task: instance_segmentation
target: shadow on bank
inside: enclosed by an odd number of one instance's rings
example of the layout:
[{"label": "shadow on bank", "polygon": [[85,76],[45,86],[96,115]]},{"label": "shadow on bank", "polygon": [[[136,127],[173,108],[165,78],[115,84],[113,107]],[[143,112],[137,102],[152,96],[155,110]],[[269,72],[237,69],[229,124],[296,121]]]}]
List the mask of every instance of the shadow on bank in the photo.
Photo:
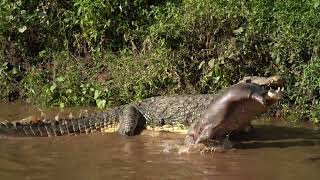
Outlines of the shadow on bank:
[{"label": "shadow on bank", "polygon": [[270,148],[282,148],[295,147],[316,146],[320,146],[320,131],[306,128],[289,127],[285,127],[270,125],[257,125],[251,133],[244,136],[244,141],[237,145],[237,148],[242,149],[247,149]]}]

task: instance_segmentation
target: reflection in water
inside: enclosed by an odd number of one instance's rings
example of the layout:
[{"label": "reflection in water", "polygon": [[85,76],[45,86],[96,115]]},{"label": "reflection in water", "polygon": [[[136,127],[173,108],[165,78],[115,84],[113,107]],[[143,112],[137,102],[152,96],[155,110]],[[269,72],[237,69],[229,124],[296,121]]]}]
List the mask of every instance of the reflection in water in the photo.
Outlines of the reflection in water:
[{"label": "reflection in water", "polygon": [[[320,179],[320,161],[316,159],[320,154],[320,139],[319,130],[315,130],[277,125],[268,125],[264,124],[258,126],[250,140],[240,144],[237,150],[223,153],[213,153],[201,154],[196,152],[188,154],[178,154],[178,147],[183,144],[184,135],[179,135],[167,133],[148,134],[147,132],[140,136],[130,137],[124,137],[113,133],[107,134],[98,133],[86,135],[45,138],[12,138],[0,139],[0,179],[7,179],[14,180],[29,179],[36,180],[77,179],[82,180],[113,179],[235,179],[239,180],[258,179],[279,179],[283,180]],[[7,114],[13,119],[18,118],[2,109],[0,113],[1,118],[8,119]],[[17,114],[19,118],[24,116]]]},{"label": "reflection in water", "polygon": [[184,136],[164,133],[155,138],[147,135],[132,137],[122,137],[115,134],[97,134],[48,138],[36,138],[0,139],[0,178],[13,180],[18,179],[47,179],[47,180],[76,178],[85,180],[90,179],[167,179],[210,179],[214,178],[227,179],[288,179],[292,180],[305,178],[312,179],[318,179],[320,176],[319,170],[320,166],[320,161],[306,161],[306,158],[319,154],[320,150],[319,144],[311,146],[300,146],[281,148],[237,149],[239,150],[222,153],[206,154],[195,153],[187,154],[178,154],[176,150],[169,153],[163,152],[165,144],[182,144]]}]

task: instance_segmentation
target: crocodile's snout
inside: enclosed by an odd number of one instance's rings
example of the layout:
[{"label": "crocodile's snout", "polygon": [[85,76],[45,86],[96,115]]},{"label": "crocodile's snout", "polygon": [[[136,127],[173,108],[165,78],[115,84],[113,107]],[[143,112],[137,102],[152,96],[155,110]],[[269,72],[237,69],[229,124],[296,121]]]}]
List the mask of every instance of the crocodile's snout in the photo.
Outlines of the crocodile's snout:
[{"label": "crocodile's snout", "polygon": [[285,83],[286,83],[285,79],[281,76],[271,76],[270,81],[270,86],[274,88],[280,87],[284,87]]},{"label": "crocodile's snout", "polygon": [[270,106],[274,104],[284,97],[284,88],[281,88],[279,86],[277,90],[273,90],[273,89],[268,90],[268,92],[264,97],[267,106]]}]

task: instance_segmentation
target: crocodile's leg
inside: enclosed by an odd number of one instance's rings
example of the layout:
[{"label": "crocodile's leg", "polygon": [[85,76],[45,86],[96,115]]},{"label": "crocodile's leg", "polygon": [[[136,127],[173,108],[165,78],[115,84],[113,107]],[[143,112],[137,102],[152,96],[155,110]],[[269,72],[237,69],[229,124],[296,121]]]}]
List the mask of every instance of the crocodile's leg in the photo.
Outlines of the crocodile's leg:
[{"label": "crocodile's leg", "polygon": [[117,130],[118,133],[122,135],[132,136],[135,135],[140,134],[144,128],[145,122],[146,124],[146,119],[136,107],[130,105],[126,107],[125,107],[123,111],[123,113],[119,118],[119,127]]}]

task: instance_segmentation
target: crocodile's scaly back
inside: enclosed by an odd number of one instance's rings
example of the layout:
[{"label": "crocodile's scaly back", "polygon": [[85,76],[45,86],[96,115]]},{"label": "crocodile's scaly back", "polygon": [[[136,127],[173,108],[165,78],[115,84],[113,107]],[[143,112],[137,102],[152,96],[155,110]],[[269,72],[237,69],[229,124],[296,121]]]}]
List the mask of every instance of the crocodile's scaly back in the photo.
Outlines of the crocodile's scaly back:
[{"label": "crocodile's scaly back", "polygon": [[147,125],[154,126],[159,126],[171,124],[172,125],[176,123],[181,124],[190,125],[196,119],[201,116],[204,111],[214,99],[215,99],[216,95],[210,94],[203,94],[199,95],[186,95],[166,96],[162,96],[149,98],[142,101],[138,103],[134,103],[134,105],[143,115],[146,119]]},{"label": "crocodile's scaly back", "polygon": [[77,118],[67,119],[54,120],[46,119],[33,122],[25,121],[21,121],[4,122],[0,124],[0,135],[13,136],[25,136],[23,137],[32,136],[41,136],[45,137],[49,136],[55,136],[70,135],[84,133],[88,133],[98,131],[104,132],[105,131],[114,131],[119,122],[118,120],[123,110],[124,106],[119,106],[104,112],[99,112],[86,116],[82,116]]}]

